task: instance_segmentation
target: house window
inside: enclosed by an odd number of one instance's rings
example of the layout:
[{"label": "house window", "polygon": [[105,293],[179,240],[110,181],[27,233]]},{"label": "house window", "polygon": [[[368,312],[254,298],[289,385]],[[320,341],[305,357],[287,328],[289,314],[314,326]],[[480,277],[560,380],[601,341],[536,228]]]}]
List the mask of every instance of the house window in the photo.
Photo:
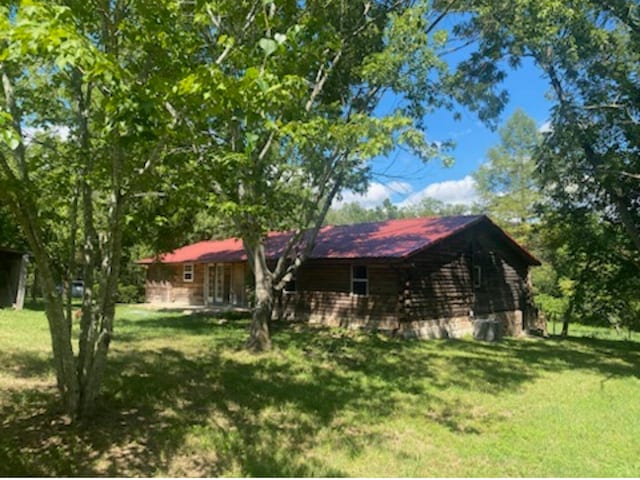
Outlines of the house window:
[{"label": "house window", "polygon": [[359,265],[352,265],[352,294],[365,296],[368,295],[368,270],[367,266]]},{"label": "house window", "polygon": [[186,282],[193,282],[194,276],[194,265],[192,264],[184,264],[183,267],[183,281]]},{"label": "house window", "polygon": [[475,265],[473,269],[473,280],[474,288],[478,289],[481,287],[482,283],[482,270],[481,266],[477,265]]}]

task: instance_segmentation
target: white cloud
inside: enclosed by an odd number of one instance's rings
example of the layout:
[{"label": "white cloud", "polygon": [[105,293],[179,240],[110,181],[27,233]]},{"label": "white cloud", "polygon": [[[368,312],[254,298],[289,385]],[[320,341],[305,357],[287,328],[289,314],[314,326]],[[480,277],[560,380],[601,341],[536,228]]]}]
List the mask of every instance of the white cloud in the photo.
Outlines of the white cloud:
[{"label": "white cloud", "polygon": [[538,129],[539,133],[545,134],[543,133],[548,133],[552,132],[553,129],[552,124],[550,120],[546,120]]},{"label": "white cloud", "polygon": [[396,181],[385,184],[374,182],[370,183],[367,191],[363,194],[357,194],[350,190],[343,192],[341,200],[334,200],[333,205],[334,208],[339,208],[348,203],[357,202],[363,207],[367,208],[371,208],[381,204],[385,199],[390,198],[395,194],[408,194],[412,192],[412,188],[408,183]]},{"label": "white cloud", "polygon": [[428,197],[436,199],[448,204],[455,204],[472,205],[478,198],[473,178],[468,174],[463,179],[446,181],[430,184],[421,190],[414,192],[412,188],[408,183],[395,181],[387,184],[383,184],[376,182],[371,183],[366,193],[362,194],[357,194],[351,191],[342,192],[342,200],[334,200],[333,208],[339,208],[348,203],[356,202],[365,208],[373,208],[381,204],[387,198],[391,198],[394,194],[407,195],[402,202],[394,202],[400,207],[404,207],[418,204],[423,199]]},{"label": "white cloud", "polygon": [[52,136],[57,136],[60,140],[65,141],[70,137],[70,131],[69,127],[62,125],[48,125],[45,127],[32,127],[28,126],[23,129],[23,133],[25,140],[27,144],[31,143],[31,142],[35,136],[41,133],[47,133]]},{"label": "white cloud", "polygon": [[428,197],[436,199],[449,204],[457,204],[470,205],[478,199],[473,178],[469,174],[460,180],[451,180],[430,184],[421,190],[411,194],[402,202],[399,205],[403,207],[417,204],[423,199]]}]

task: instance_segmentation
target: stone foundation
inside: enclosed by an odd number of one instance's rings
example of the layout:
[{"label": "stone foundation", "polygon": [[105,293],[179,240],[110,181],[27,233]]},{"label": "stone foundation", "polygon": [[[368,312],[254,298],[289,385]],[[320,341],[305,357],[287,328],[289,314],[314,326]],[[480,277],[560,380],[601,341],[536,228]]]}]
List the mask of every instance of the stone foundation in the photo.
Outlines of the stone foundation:
[{"label": "stone foundation", "polygon": [[484,315],[476,317],[466,316],[402,322],[396,332],[400,337],[407,338],[438,339],[443,338],[458,338],[474,334],[474,319],[479,318],[500,321],[503,327],[503,334],[510,336],[520,336],[523,332],[522,327],[523,313],[520,309],[515,311],[499,312]]},{"label": "stone foundation", "polygon": [[459,338],[465,335],[473,333],[473,325],[471,317],[467,316],[461,316],[459,317],[434,319],[430,320],[422,320],[406,322],[402,322],[397,332],[401,337],[406,338],[437,339],[444,338]]},{"label": "stone foundation", "polygon": [[499,312],[477,316],[477,318],[483,318],[491,320],[500,320],[504,329],[504,334],[510,336],[519,336],[523,334],[523,314],[522,310]]},{"label": "stone foundation", "polygon": [[405,338],[435,339],[450,338],[460,338],[467,335],[471,336],[474,332],[474,321],[481,319],[499,321],[502,325],[502,334],[509,336],[518,336],[523,334],[522,324],[523,320],[523,312],[519,310],[480,315],[473,317],[468,315],[464,316],[401,322],[394,317],[380,318],[372,318],[368,316],[356,316],[328,315],[314,312],[310,313],[295,315],[290,311],[282,318],[287,321],[307,322],[311,324],[352,329],[373,330],[385,332]]}]

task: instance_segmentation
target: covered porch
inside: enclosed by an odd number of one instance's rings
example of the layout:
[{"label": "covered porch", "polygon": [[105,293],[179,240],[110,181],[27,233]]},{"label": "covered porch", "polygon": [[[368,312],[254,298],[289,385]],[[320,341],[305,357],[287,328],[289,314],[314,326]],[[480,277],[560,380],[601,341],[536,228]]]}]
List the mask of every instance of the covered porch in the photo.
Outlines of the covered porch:
[{"label": "covered porch", "polygon": [[250,301],[249,296],[251,291],[248,287],[247,265],[246,262],[235,262],[231,263],[213,263],[201,264],[204,271],[203,292],[204,306],[222,306],[245,307],[249,305]]}]

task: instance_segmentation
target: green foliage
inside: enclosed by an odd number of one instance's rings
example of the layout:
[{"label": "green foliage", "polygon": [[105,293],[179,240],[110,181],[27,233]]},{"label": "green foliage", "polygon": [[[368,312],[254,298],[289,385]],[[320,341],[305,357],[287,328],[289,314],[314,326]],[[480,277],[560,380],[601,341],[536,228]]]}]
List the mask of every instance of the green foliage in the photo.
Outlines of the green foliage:
[{"label": "green foliage", "polygon": [[532,222],[537,218],[536,209],[537,204],[542,199],[535,174],[536,163],[534,152],[541,140],[535,121],[526,115],[521,109],[517,109],[514,113],[499,130],[501,142],[498,146],[490,148],[487,153],[488,161],[479,168],[473,175],[482,208],[521,243],[529,248],[532,244],[531,229]]},{"label": "green foliage", "polygon": [[477,55],[461,66],[460,72],[468,78],[480,76],[489,62],[492,66],[488,69],[494,77],[501,77],[500,65],[518,66],[524,56],[532,58],[551,86],[550,97],[554,103],[550,131],[535,154],[546,204],[538,231],[547,247],[546,254],[557,270],[557,290],[564,284],[569,316],[606,324],[613,315],[633,324],[640,266],[640,166],[638,159],[640,133],[639,110],[640,37],[638,33],[638,6],[636,1],[597,2],[589,0],[519,0],[514,2],[469,1],[459,7],[469,13],[467,21],[455,27],[456,32],[481,41]]},{"label": "green foliage", "polygon": [[480,213],[478,205],[448,204],[436,199],[425,197],[417,205],[402,206],[398,206],[392,203],[388,198],[384,200],[382,204],[374,208],[366,208],[362,206],[357,202],[353,202],[347,203],[338,208],[329,209],[324,223],[335,225],[374,222],[392,219],[403,218],[410,218],[436,216],[467,215]]},{"label": "green foliage", "polygon": [[363,207],[357,202],[351,202],[345,204],[338,208],[329,210],[325,219],[325,223],[329,225],[339,225],[361,223],[381,221],[388,219],[387,212],[380,208],[373,209]]},{"label": "green foliage", "polygon": [[628,261],[629,252],[633,250],[631,242],[619,225],[602,222],[597,212],[586,209],[563,211],[548,209],[543,216],[544,229],[540,232],[547,258],[555,268],[554,279],[550,274],[546,278],[547,284],[543,283],[540,290],[555,297],[563,298],[566,314],[571,320],[602,325],[609,325],[614,317],[618,319],[615,323],[633,328],[638,327],[637,292],[640,287],[636,265]]},{"label": "green foliage", "polygon": [[6,205],[0,205],[0,247],[17,248],[19,249],[24,248],[26,243],[20,232],[17,224]]},{"label": "green foliage", "polygon": [[[19,225],[35,258],[50,325],[58,385],[66,412],[73,418],[89,412],[94,406],[113,329],[113,316],[121,263],[131,260],[122,248],[137,240],[134,235],[122,233],[127,220],[144,217],[148,210],[140,199],[167,192],[191,165],[175,146],[175,110],[171,107],[173,86],[182,75],[180,49],[166,39],[180,40],[182,27],[176,22],[175,2],[108,2],[100,8],[75,2],[23,1],[1,12],[0,45],[2,88],[0,95],[0,196]],[[70,296],[63,299],[57,286],[80,276],[87,286],[82,301],[82,332],[75,353],[69,333],[73,320]]]},{"label": "green foliage", "polygon": [[408,206],[402,209],[402,216],[407,218],[414,217],[442,216],[463,215],[472,215],[484,213],[478,204],[464,205],[466,204],[449,204],[433,198],[425,197],[417,204],[412,206]]},{"label": "green foliage", "polygon": [[542,293],[535,296],[536,303],[545,315],[547,322],[563,320],[568,313],[568,297],[558,297],[543,293]]},{"label": "green foliage", "polygon": [[[181,99],[180,110],[190,124],[190,135],[199,135],[192,140],[203,160],[201,166],[209,182],[208,191],[220,207],[220,214],[229,219],[237,235],[258,237],[270,230],[311,227],[340,189],[363,190],[369,177],[368,160],[403,144],[425,160],[442,154],[421,130],[425,114],[439,107],[453,108],[454,89],[463,86],[450,84],[446,63],[438,55],[445,47],[446,33],[438,31],[440,19],[429,2],[345,2],[329,7],[322,2],[303,2],[270,3],[263,9],[223,2],[197,4],[193,19],[207,34],[192,30],[190,39],[195,61],[175,88]],[[386,92],[393,92],[399,100],[397,108],[384,114],[373,112]],[[204,48],[208,55],[195,57]]]},{"label": "green foliage", "polygon": [[132,285],[130,284],[119,284],[117,290],[117,302],[122,303],[140,303],[144,302],[145,298],[144,286],[140,283]]}]

